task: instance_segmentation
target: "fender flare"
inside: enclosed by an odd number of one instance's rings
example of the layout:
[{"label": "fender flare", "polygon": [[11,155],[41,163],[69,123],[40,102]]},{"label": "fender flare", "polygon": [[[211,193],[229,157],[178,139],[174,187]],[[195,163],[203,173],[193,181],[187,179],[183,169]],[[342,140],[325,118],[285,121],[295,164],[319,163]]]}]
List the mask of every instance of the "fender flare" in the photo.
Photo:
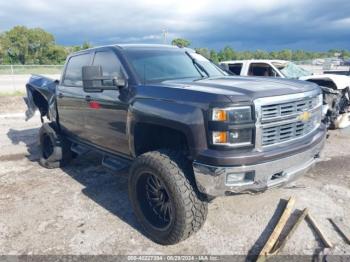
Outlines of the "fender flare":
[{"label": "fender flare", "polygon": [[134,102],[129,108],[127,122],[127,132],[129,139],[129,148],[132,155],[136,157],[134,139],[135,129],[136,125],[140,123],[156,125],[173,129],[180,132],[185,135],[190,153],[193,159],[201,151],[207,147],[207,140],[205,128],[205,121],[202,109],[191,105],[178,103],[164,100],[141,99]]}]

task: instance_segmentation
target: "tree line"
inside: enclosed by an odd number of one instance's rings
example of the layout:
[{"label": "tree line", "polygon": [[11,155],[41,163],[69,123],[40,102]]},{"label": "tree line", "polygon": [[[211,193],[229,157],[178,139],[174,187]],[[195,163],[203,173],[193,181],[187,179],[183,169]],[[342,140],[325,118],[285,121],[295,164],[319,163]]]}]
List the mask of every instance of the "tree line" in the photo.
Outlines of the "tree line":
[{"label": "tree line", "polygon": [[[89,42],[85,42],[80,45],[74,46],[63,46],[57,44],[53,35],[40,28],[28,28],[24,26],[16,26],[11,29],[1,34],[0,35],[0,64],[63,64],[66,58],[70,53],[92,47]],[[205,47],[195,47],[194,49],[199,53],[215,62],[227,60],[253,59],[279,59],[297,61],[309,60],[319,58],[333,57],[336,52],[341,58],[350,59],[350,51],[333,49],[323,52],[315,52],[300,50],[293,50],[287,49],[276,51],[272,51],[268,52],[263,50],[247,51],[238,51],[229,46],[227,46],[218,51],[214,49],[209,49]],[[181,38],[175,38],[171,43],[178,46],[185,47],[191,46],[191,41]]]},{"label": "tree line", "polygon": [[[201,54],[205,57],[217,63],[218,62],[228,60],[235,60],[258,59],[276,59],[296,61],[300,61],[311,60],[321,58],[327,58],[334,57],[336,53],[338,57],[345,59],[350,59],[350,51],[342,49],[331,49],[327,51],[323,52],[316,52],[300,50],[295,50],[287,49],[276,51],[272,51],[268,52],[263,50],[247,51],[235,51],[231,46],[227,46],[217,52],[216,50],[203,47],[199,48],[194,48],[197,52]],[[172,44],[182,47],[189,47],[191,44],[190,40],[179,38],[172,40]]]},{"label": "tree line", "polygon": [[90,48],[91,46],[88,42],[84,42],[81,46],[64,46],[56,44],[55,39],[53,35],[40,28],[28,28],[24,26],[16,26],[0,35],[0,64],[63,64],[68,54],[84,49]]}]

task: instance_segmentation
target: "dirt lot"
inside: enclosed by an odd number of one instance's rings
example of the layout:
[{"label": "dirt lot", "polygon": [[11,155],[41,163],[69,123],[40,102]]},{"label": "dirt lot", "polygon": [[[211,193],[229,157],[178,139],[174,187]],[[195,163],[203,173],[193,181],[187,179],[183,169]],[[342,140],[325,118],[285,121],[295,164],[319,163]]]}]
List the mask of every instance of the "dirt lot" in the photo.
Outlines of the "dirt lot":
[{"label": "dirt lot", "polygon": [[0,94],[0,114],[5,114],[15,112],[25,112],[26,108],[26,105],[23,99],[23,96],[19,95],[11,96],[1,96]]},{"label": "dirt lot", "polygon": [[[38,119],[24,122],[24,118],[0,117],[0,214],[0,254],[151,254],[213,254],[218,255],[239,254],[243,255],[257,253],[270,231],[279,211],[278,204],[281,198],[286,199],[290,196],[296,196],[296,208],[301,209],[308,207],[332,242],[336,244],[336,249],[330,252],[337,254],[350,254],[349,248],[335,231],[328,219],[337,216],[343,216],[350,226],[350,149],[349,144],[350,130],[335,131],[331,132],[325,148],[325,161],[318,163],[314,170],[296,182],[284,188],[276,189],[257,195],[241,195],[215,199],[209,206],[208,219],[200,232],[180,244],[166,247],[155,244],[145,237],[135,219],[127,197],[127,173],[112,173],[100,165],[100,156],[92,153],[74,160],[69,167],[63,169],[47,170],[37,164],[38,156],[37,134],[40,123]],[[306,223],[302,221],[301,225],[283,250],[283,254],[314,254],[322,244]]]}]

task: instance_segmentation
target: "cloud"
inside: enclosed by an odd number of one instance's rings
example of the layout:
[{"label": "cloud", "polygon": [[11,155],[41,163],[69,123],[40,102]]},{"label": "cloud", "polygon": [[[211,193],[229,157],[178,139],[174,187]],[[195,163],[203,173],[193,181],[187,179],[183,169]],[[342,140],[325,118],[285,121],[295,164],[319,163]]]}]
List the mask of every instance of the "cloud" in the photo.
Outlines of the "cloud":
[{"label": "cloud", "polygon": [[41,27],[53,33],[60,44],[79,44],[83,41],[89,41],[96,45],[129,42],[137,42],[158,43],[162,42],[162,29],[168,29],[168,39],[183,37],[191,40],[194,46],[207,46],[211,48],[220,48],[225,45],[231,45],[237,49],[261,49],[302,48],[316,50],[335,48],[349,48],[350,32],[349,28],[350,14],[350,0],[321,0],[317,1],[307,0],[282,1],[274,0],[217,1],[209,0],[194,1],[182,0],[164,0],[144,1],[130,0],[126,1],[106,0],[95,1],[89,0],[45,0],[14,0],[0,2],[0,30],[7,30],[16,25],[25,25],[29,27]]}]

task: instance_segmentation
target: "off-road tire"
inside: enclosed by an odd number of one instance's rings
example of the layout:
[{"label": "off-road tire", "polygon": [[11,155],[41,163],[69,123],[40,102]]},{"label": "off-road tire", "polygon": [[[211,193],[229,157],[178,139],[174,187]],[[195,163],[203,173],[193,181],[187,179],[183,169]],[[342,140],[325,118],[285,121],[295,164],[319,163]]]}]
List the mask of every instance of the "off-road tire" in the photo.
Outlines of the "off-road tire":
[{"label": "off-road tire", "polygon": [[[207,212],[207,203],[198,190],[195,183],[191,164],[180,152],[165,150],[159,150],[146,153],[138,157],[131,166],[129,177],[129,197],[135,214],[137,219],[142,226],[144,230],[145,235],[157,243],[164,245],[168,245],[175,244],[187,238],[200,229],[206,220]],[[146,217],[145,212],[145,207],[141,207],[140,194],[138,191],[138,182],[141,178],[147,172],[154,174],[163,184],[167,189],[169,197],[174,205],[173,221],[166,230],[158,230]]]},{"label": "off-road tire", "polygon": [[59,133],[58,129],[54,123],[43,123],[42,127],[40,128],[39,133],[40,155],[39,163],[42,166],[49,169],[58,168],[63,166],[69,163],[73,156],[72,152],[70,149],[71,143],[61,135]]}]

